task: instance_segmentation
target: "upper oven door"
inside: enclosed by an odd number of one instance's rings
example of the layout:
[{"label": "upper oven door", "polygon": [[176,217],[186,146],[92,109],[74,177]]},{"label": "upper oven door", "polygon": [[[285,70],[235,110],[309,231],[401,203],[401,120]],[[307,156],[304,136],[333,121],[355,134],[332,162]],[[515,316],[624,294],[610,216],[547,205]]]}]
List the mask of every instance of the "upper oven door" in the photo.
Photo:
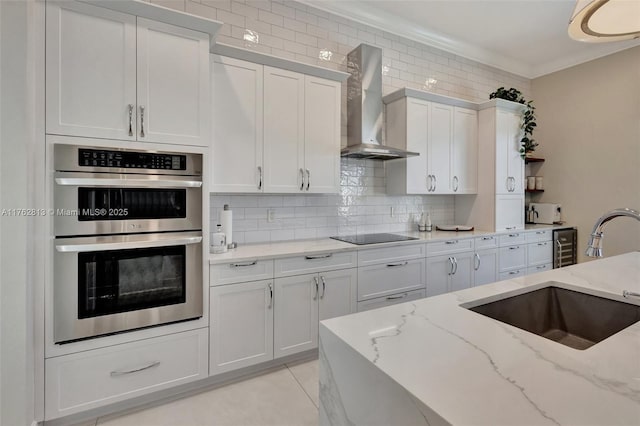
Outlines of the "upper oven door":
[{"label": "upper oven door", "polygon": [[67,172],[56,172],[54,182],[54,231],[56,236],[68,236],[170,231],[202,230],[202,182],[200,177],[188,176]]}]

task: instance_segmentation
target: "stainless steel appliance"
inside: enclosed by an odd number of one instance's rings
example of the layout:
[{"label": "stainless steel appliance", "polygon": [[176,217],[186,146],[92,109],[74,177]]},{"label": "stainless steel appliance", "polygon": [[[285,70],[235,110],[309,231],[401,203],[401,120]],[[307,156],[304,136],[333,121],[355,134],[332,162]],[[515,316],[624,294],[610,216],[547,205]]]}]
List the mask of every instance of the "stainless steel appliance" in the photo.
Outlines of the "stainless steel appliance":
[{"label": "stainless steel appliance", "polygon": [[380,243],[402,241],[406,241],[415,240],[419,238],[395,234],[385,233],[375,233],[373,234],[350,235],[348,236],[339,236],[329,237],[333,239],[358,245],[364,245]]},{"label": "stainless steel appliance", "polygon": [[553,265],[554,269],[575,264],[577,263],[577,230],[575,229],[553,230],[553,240],[554,244],[553,255]]},{"label": "stainless steel appliance", "polygon": [[55,221],[53,298],[54,342],[61,343],[146,327],[202,317],[202,156],[198,154],[148,151],[58,145],[54,147],[55,181],[54,191]]}]

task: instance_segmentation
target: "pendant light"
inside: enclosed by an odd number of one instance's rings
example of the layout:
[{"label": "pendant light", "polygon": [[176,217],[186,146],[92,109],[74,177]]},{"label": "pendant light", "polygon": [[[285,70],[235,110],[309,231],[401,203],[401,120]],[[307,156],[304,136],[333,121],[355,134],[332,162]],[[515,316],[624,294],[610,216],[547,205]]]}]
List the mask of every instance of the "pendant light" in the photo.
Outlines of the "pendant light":
[{"label": "pendant light", "polygon": [[570,21],[568,31],[570,37],[576,40],[588,42],[603,42],[624,40],[640,38],[640,0],[578,0]]}]

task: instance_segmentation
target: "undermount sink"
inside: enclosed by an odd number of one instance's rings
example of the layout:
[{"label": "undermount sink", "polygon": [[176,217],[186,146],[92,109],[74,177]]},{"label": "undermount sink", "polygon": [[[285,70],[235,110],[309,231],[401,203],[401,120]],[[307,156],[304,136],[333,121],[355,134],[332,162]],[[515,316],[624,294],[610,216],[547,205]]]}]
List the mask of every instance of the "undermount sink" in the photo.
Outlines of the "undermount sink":
[{"label": "undermount sink", "polygon": [[640,306],[562,288],[551,285],[550,286],[477,306],[466,308],[475,312],[554,341],[575,349],[584,350],[615,334],[640,320]]}]

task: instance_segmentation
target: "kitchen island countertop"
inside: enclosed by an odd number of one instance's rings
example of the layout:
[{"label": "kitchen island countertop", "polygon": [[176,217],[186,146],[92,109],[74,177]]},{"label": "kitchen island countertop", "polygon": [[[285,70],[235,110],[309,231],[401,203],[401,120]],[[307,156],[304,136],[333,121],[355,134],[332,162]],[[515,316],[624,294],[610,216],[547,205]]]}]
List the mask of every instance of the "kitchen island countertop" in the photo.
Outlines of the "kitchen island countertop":
[{"label": "kitchen island countertop", "polygon": [[374,310],[323,321],[320,328],[320,425],[372,424],[465,425],[640,425],[640,321],[585,350],[574,349],[473,312],[459,305],[481,300],[485,302],[503,298],[502,294],[516,295],[546,286],[552,281],[558,286],[639,305],[640,299],[623,299],[622,290],[640,292],[640,251],[626,254]]}]

